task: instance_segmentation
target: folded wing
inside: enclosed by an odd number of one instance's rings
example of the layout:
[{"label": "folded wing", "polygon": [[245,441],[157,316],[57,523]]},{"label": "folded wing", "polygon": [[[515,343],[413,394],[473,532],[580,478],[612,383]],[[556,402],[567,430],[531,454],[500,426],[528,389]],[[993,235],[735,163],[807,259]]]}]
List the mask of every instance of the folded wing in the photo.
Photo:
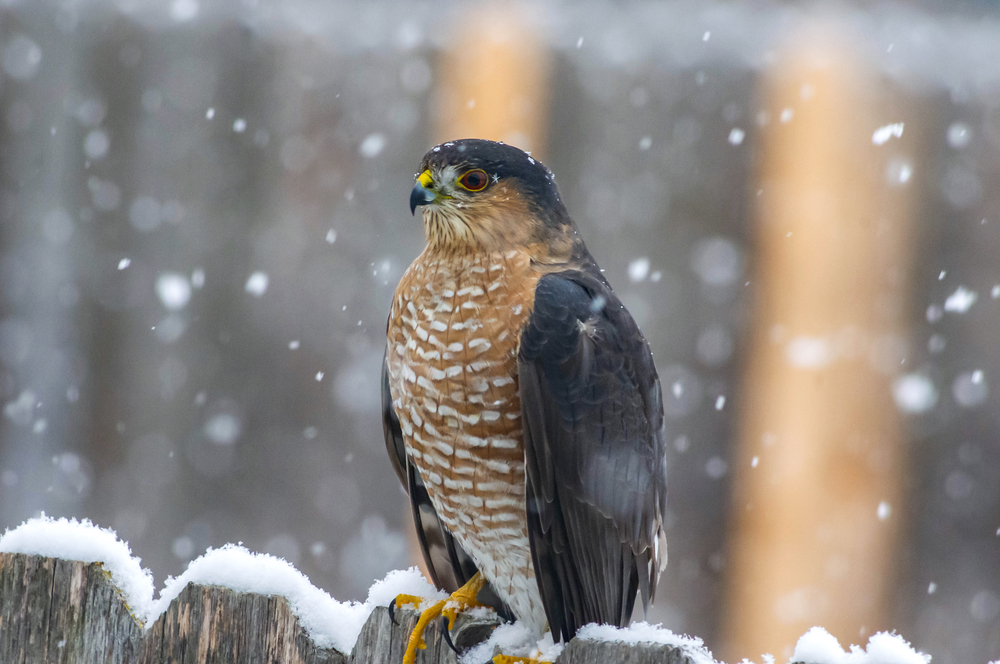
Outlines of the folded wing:
[{"label": "folded wing", "polygon": [[630,619],[637,591],[641,593],[644,609],[653,598],[658,575],[666,561],[666,544],[662,522],[666,496],[666,464],[661,391],[650,351],[635,322],[595,267],[546,275],[538,282],[532,314],[522,333],[519,354],[519,384],[524,431],[528,525],[536,576],[553,634],[569,640],[584,623],[596,622],[625,626]]}]

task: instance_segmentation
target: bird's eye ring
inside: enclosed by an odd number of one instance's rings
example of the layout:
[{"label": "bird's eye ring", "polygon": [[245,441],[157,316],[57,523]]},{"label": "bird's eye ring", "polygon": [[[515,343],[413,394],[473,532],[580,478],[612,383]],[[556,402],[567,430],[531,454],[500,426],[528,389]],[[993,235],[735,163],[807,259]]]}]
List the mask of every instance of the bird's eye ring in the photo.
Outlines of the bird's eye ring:
[{"label": "bird's eye ring", "polygon": [[472,192],[476,192],[484,190],[489,182],[489,176],[483,170],[475,169],[467,172],[458,179],[458,184],[465,189]]}]

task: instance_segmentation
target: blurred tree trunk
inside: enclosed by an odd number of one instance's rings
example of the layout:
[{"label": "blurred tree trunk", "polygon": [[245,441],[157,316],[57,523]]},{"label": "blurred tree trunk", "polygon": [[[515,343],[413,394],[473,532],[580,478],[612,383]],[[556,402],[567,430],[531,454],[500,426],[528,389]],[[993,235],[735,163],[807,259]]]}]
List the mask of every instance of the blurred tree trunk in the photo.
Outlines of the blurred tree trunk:
[{"label": "blurred tree trunk", "polygon": [[872,132],[887,121],[878,112],[886,99],[863,64],[851,57],[852,44],[819,29],[782,51],[762,90],[770,124],[763,132],[757,236],[757,310],[745,382],[733,506],[735,514],[724,657],[733,661],[769,652],[784,660],[800,634],[820,623],[845,643],[856,643],[886,624],[899,519],[898,503],[903,466],[898,415],[891,394],[891,381],[906,356],[904,323],[909,282],[910,225],[905,190],[890,191],[881,156],[901,145],[895,137],[887,148],[873,145]]},{"label": "blurred tree trunk", "polygon": [[436,125],[434,135],[437,142],[465,138],[482,138],[509,143],[543,158],[544,154],[550,95],[551,54],[528,7],[519,3],[491,2],[480,5],[462,7],[452,29],[455,36],[442,54],[440,64],[440,82],[436,91]]},{"label": "blurred tree trunk", "polygon": [[72,100],[68,97],[77,73],[80,42],[65,26],[52,23],[50,7],[42,3],[0,8],[0,43],[5,45],[0,97],[4,123],[0,135],[0,269],[1,278],[0,313],[0,399],[5,405],[0,425],[0,469],[6,470],[0,490],[9,489],[0,502],[0,521],[13,524],[41,510],[57,511],[77,509],[92,485],[79,455],[63,453],[77,449],[84,440],[87,416],[77,404],[87,365],[80,342],[81,331],[77,314],[81,291],[77,279],[81,254],[78,238],[83,232],[75,188],[62,186],[80,170],[83,137],[74,121]]}]

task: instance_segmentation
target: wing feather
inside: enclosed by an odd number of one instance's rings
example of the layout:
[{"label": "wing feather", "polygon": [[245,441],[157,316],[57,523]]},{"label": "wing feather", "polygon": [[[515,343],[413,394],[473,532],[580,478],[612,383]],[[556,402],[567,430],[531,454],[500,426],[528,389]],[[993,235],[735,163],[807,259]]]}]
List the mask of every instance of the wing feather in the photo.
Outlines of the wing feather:
[{"label": "wing feather", "polygon": [[661,550],[666,492],[665,442],[659,384],[649,349],[635,323],[595,267],[546,275],[537,284],[533,311],[520,336],[519,380],[524,428],[528,522],[534,567],[552,632],[567,640],[585,623],[598,622],[624,626],[629,622],[638,590],[645,608],[653,597],[665,549]]}]

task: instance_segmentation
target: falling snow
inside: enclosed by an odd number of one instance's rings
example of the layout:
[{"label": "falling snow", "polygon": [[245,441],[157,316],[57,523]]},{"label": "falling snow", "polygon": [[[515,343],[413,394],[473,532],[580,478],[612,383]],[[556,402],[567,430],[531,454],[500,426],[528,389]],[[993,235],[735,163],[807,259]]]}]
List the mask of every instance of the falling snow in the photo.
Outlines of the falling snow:
[{"label": "falling snow", "polygon": [[893,384],[893,396],[896,404],[900,411],[909,414],[916,414],[928,411],[935,406],[938,400],[938,393],[932,381],[927,377],[921,374],[907,374],[897,378]]},{"label": "falling snow", "polygon": [[245,285],[245,291],[256,297],[261,297],[267,292],[269,284],[269,277],[267,273],[260,271],[256,271],[250,275]]},{"label": "falling snow", "polygon": [[883,126],[875,130],[872,136],[872,144],[879,146],[884,145],[893,137],[898,138],[902,137],[904,129],[904,123],[900,122]]},{"label": "falling snow", "polygon": [[972,133],[971,128],[967,124],[960,122],[955,122],[948,127],[946,136],[948,145],[957,150],[962,149],[968,145],[972,138]]},{"label": "falling snow", "polygon": [[644,257],[633,260],[628,267],[628,275],[630,280],[635,283],[645,281],[649,273],[650,265],[650,261],[648,257]]},{"label": "falling snow", "polygon": [[959,286],[958,289],[947,298],[944,304],[944,311],[962,314],[967,312],[976,301],[978,297],[977,293],[968,289],[964,286]]},{"label": "falling snow", "polygon": [[379,155],[385,147],[386,143],[385,135],[379,133],[374,133],[367,136],[362,142],[359,148],[359,153],[364,157],[369,158],[373,158]]},{"label": "falling snow", "polygon": [[797,337],[787,343],[785,356],[789,364],[796,367],[807,369],[816,369],[824,367],[834,360],[834,347],[827,338]]},{"label": "falling snow", "polygon": [[42,62],[42,51],[38,44],[29,37],[23,34],[13,36],[6,44],[2,52],[2,63],[4,71],[13,79],[24,81],[31,79],[38,73]]},{"label": "falling snow", "polygon": [[957,404],[964,408],[973,408],[983,403],[986,399],[989,393],[988,385],[982,370],[976,370],[964,372],[955,377],[952,386],[952,394]]}]

